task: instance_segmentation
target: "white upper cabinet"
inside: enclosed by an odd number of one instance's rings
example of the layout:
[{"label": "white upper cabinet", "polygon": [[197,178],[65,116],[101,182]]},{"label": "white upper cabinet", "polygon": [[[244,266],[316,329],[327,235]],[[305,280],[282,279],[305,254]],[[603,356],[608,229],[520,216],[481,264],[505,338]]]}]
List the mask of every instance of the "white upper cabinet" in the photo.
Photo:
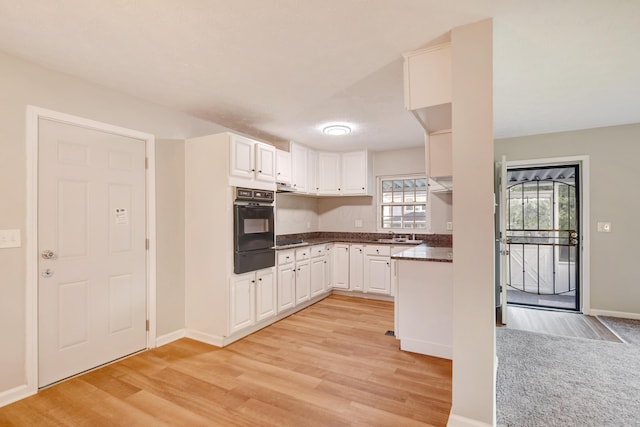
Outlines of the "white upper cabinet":
[{"label": "white upper cabinet", "polygon": [[254,147],[256,142],[246,138],[235,135],[231,137],[230,162],[230,174],[237,177],[253,179],[255,175],[255,152]]},{"label": "white upper cabinet", "polygon": [[404,55],[404,89],[405,107],[413,112],[415,116],[428,133],[451,128],[452,81],[451,66],[451,50],[450,43],[439,45],[410,52]]},{"label": "white upper cabinet", "polygon": [[318,193],[322,195],[335,195],[340,194],[341,187],[340,186],[340,153],[320,152],[318,155],[318,186],[319,188]]},{"label": "white upper cabinet", "polygon": [[255,182],[263,184],[257,186],[267,189],[275,188],[276,168],[276,152],[275,147],[240,136],[236,135],[230,135],[230,185],[251,186]]},{"label": "white upper cabinet", "polygon": [[292,166],[291,153],[283,150],[276,150],[276,182],[290,184],[292,178],[291,174],[292,170],[291,171]]},{"label": "white upper cabinet", "polygon": [[304,146],[291,141],[290,149],[292,164],[292,184],[295,189],[300,192],[308,192],[307,185],[307,155],[308,149]]},{"label": "white upper cabinet", "polygon": [[318,194],[319,190],[318,179],[318,152],[312,149],[308,149],[307,154],[308,175],[307,183],[307,187],[308,193],[313,194]]},{"label": "white upper cabinet", "polygon": [[372,183],[373,179],[370,164],[369,152],[365,151],[356,151],[358,152],[341,153],[342,162],[341,175],[342,180],[341,185],[341,193],[347,195],[372,195]]},{"label": "white upper cabinet", "polygon": [[255,154],[256,158],[255,169],[255,179],[257,180],[269,182],[275,182],[276,176],[276,151],[275,147],[265,144],[257,143],[255,147]]}]

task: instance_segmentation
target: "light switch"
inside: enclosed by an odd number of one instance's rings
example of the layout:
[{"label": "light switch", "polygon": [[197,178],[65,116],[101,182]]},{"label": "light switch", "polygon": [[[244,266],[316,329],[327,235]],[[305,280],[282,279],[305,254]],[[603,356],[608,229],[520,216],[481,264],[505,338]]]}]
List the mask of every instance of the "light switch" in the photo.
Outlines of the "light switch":
[{"label": "light switch", "polygon": [[447,222],[446,224],[446,228],[448,231],[452,231],[453,229],[453,223],[451,222]]},{"label": "light switch", "polygon": [[611,232],[611,223],[609,222],[597,222],[597,231],[600,232],[604,232],[608,233]]},{"label": "light switch", "polygon": [[7,229],[5,230],[0,230],[0,248],[12,248],[21,247],[21,235],[19,229]]}]

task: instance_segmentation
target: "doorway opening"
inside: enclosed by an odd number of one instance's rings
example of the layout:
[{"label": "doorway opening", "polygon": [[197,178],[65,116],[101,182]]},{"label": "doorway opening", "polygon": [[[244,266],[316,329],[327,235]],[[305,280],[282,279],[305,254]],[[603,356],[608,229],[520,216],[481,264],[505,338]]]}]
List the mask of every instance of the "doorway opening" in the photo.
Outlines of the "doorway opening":
[{"label": "doorway opening", "polygon": [[507,281],[507,303],[512,305],[572,311],[580,311],[580,229],[580,164],[567,164],[562,165],[508,168],[506,188],[507,205],[506,220],[506,243],[508,248]]}]

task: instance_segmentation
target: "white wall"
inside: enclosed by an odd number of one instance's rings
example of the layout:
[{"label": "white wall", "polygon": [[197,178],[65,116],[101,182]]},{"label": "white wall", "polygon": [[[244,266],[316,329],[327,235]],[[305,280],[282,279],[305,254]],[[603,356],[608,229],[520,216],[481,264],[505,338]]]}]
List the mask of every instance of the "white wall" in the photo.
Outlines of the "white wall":
[{"label": "white wall", "polygon": [[[321,231],[346,232],[377,232],[377,202],[375,194],[373,197],[342,197],[320,198],[318,203],[319,227]],[[407,174],[425,174],[425,159],[424,146],[406,149],[374,152],[374,177]],[[432,209],[431,232],[441,234],[452,233],[446,230],[446,222],[452,220],[452,195],[448,194],[435,194],[431,196]],[[363,220],[363,228],[355,228],[355,220]]]},{"label": "white wall", "polygon": [[[590,156],[590,213],[591,223],[586,225],[590,233],[590,302],[592,310],[610,311],[640,315],[640,287],[638,283],[638,271],[635,267],[640,253],[640,222],[637,215],[640,210],[640,189],[638,175],[638,160],[640,156],[640,124],[601,128],[497,140],[495,144],[495,160],[505,154],[508,160],[523,160],[584,155]],[[598,221],[612,222],[612,233],[598,233],[596,227]]]},{"label": "white wall", "polygon": [[451,36],[452,43],[453,127],[453,173],[455,184],[453,195],[455,209],[453,213],[454,231],[453,295],[454,299],[453,380],[452,407],[449,426],[495,425],[495,344],[494,277],[494,230],[493,102],[493,24],[491,19],[453,29]]},{"label": "white wall", "polygon": [[276,232],[278,235],[311,232],[319,231],[318,224],[319,220],[318,209],[318,199],[304,196],[295,195],[287,193],[276,193],[276,207],[277,211],[276,220]]},{"label": "white wall", "polygon": [[[26,193],[25,114],[27,105],[33,105],[154,134],[161,139],[184,139],[188,137],[219,132],[225,130],[220,126],[197,119],[78,79],[37,66],[0,52],[0,115],[2,121],[0,135],[0,229],[20,229],[24,239],[26,222]],[[0,399],[3,392],[26,383],[25,370],[25,271],[26,265],[25,246],[13,249],[0,249],[0,340],[2,347],[0,354]],[[161,308],[173,313],[158,312],[158,318],[180,317],[181,301],[177,299],[173,305],[162,295],[157,295],[162,304]],[[158,224],[157,234],[161,236],[173,232],[160,227],[166,225],[172,228],[176,218]],[[175,267],[174,263],[166,264],[158,263],[158,278],[164,275],[166,269]],[[164,152],[160,148],[159,166],[164,165]],[[157,176],[162,177],[164,170],[157,169]],[[173,327],[163,321],[162,329]],[[170,272],[174,277],[180,273]]]},{"label": "white wall", "polygon": [[156,145],[156,168],[158,172],[156,178],[156,204],[157,208],[156,219],[158,230],[170,230],[170,232],[159,232],[156,239],[157,263],[158,267],[157,284],[157,335],[161,336],[184,328],[185,324],[185,250],[185,145],[183,140],[157,140]]}]

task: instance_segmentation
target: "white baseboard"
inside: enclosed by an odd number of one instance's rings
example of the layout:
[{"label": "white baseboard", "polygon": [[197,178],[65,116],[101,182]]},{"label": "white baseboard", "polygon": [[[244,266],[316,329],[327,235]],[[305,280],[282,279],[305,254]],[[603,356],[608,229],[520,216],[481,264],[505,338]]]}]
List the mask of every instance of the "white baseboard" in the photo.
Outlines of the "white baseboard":
[{"label": "white baseboard", "polygon": [[492,424],[482,422],[477,420],[468,418],[451,413],[448,420],[447,427],[492,427]]},{"label": "white baseboard", "polygon": [[177,340],[185,337],[186,333],[185,329],[181,329],[176,331],[160,336],[156,338],[156,347],[159,347],[170,343]]},{"label": "white baseboard", "polygon": [[593,316],[605,316],[621,318],[640,320],[640,313],[636,313],[624,312],[614,311],[595,309],[591,309],[589,314]]},{"label": "white baseboard", "polygon": [[412,339],[400,338],[400,346],[401,350],[447,359],[452,360],[453,356],[452,348],[453,347],[436,343]]},{"label": "white baseboard", "polygon": [[5,406],[30,396],[36,394],[38,390],[32,390],[25,384],[5,391],[0,393],[0,407]]},{"label": "white baseboard", "polygon": [[224,342],[224,338],[220,336],[212,335],[208,334],[195,330],[191,330],[187,329],[185,332],[185,337],[218,347],[223,347]]},{"label": "white baseboard", "polygon": [[338,289],[332,289],[332,294],[344,296],[354,297],[366,299],[369,299],[394,302],[394,297],[389,295],[378,294],[372,293],[367,293],[359,291],[355,291]]}]

